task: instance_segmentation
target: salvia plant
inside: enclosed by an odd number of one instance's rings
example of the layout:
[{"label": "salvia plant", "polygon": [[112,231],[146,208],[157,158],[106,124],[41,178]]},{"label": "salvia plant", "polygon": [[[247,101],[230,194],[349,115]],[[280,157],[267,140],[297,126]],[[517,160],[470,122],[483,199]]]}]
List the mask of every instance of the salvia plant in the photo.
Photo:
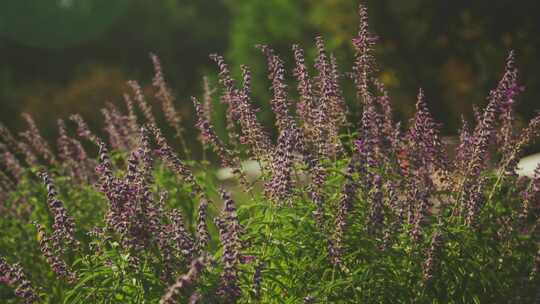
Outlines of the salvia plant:
[{"label": "salvia plant", "polygon": [[[205,79],[205,96],[193,99],[203,151],[214,151],[220,166],[230,168],[235,181],[221,182],[209,161],[194,161],[187,146],[183,124],[157,56],[150,55],[155,68],[153,96],[136,81],[129,81],[123,105],[109,104],[101,110],[105,120],[101,130],[92,130],[77,113],[66,120],[59,120],[56,147],[43,138],[31,115],[23,114],[28,129],[17,134],[0,125],[0,229],[0,296],[2,303],[531,303],[540,302],[540,165],[532,177],[519,177],[515,170],[524,150],[540,134],[540,114],[520,130],[516,130],[515,103],[523,89],[519,82],[514,52],[509,53],[499,83],[489,92],[484,109],[477,108],[474,121],[463,121],[457,147],[451,151],[441,138],[440,127],[428,109],[427,94],[419,89],[414,117],[404,124],[394,121],[390,96],[377,76],[378,67],[373,53],[378,38],[369,31],[366,7],[359,7],[360,29],[352,41],[356,55],[351,70],[342,73],[322,37],[315,38],[316,56],[312,67],[306,60],[301,45],[292,46],[293,70],[287,73],[284,61],[269,45],[258,46],[267,61],[275,128],[269,128],[258,120],[258,107],[251,94],[251,71],[243,65],[240,79],[235,79],[224,57],[211,55],[220,77],[216,89]],[[226,138],[220,137],[213,122],[213,99],[217,97],[225,110]],[[351,81],[356,91],[355,98],[346,102],[342,82]],[[349,107],[354,103],[361,111],[356,119]],[[247,160],[257,164],[257,175],[246,164]]]}]

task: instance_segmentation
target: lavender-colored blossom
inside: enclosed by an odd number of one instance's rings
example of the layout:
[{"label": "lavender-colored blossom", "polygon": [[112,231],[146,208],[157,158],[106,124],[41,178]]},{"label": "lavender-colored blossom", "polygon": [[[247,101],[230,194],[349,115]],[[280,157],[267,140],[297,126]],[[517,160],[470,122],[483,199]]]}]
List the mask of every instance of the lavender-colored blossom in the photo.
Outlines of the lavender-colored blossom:
[{"label": "lavender-colored blossom", "polygon": [[462,126],[459,132],[459,143],[456,149],[456,154],[454,162],[455,163],[454,168],[459,172],[464,173],[468,164],[467,165],[467,161],[471,158],[470,152],[471,154],[472,142],[472,136],[471,131],[469,125],[466,120],[462,116]]},{"label": "lavender-colored blossom", "polygon": [[207,245],[210,239],[210,235],[208,229],[207,222],[206,224],[207,214],[208,202],[205,198],[201,198],[199,202],[198,210],[197,215],[197,219],[196,234],[197,238],[196,247],[199,254],[202,252]]},{"label": "lavender-colored blossom", "polygon": [[433,204],[431,198],[434,188],[429,171],[425,168],[419,168],[413,175],[409,177],[406,201],[408,217],[408,222],[411,226],[411,236],[414,242],[419,242],[422,237],[424,227],[428,216],[432,210]]},{"label": "lavender-colored blossom", "polygon": [[128,140],[129,140],[131,144],[130,146],[134,146],[138,132],[140,129],[137,116],[135,112],[133,101],[129,95],[127,94],[123,94],[123,99],[126,106],[127,112],[127,128],[129,131],[129,136]]},{"label": "lavender-colored blossom", "polygon": [[115,104],[108,102],[106,106],[110,116],[112,124],[113,124],[119,137],[118,141],[121,149],[130,151],[135,145],[133,139],[129,138],[133,135],[130,125],[130,119],[129,114],[124,114]]},{"label": "lavender-colored blossom", "polygon": [[182,118],[180,113],[176,109],[174,105],[174,98],[165,80],[162,67],[158,57],[154,54],[151,53],[150,56],[153,63],[155,72],[154,77],[152,81],[153,86],[157,89],[157,93],[155,95],[158,100],[161,101],[162,109],[164,115],[167,122],[175,131],[175,136],[179,139],[181,143],[185,153],[188,154],[188,149],[183,135],[184,131],[182,125]]},{"label": "lavender-colored blossom", "polygon": [[360,5],[359,8],[360,24],[357,36],[353,38],[352,43],[355,49],[355,62],[353,67],[353,71],[355,76],[354,79],[357,89],[357,94],[363,101],[363,103],[370,103],[373,97],[369,91],[369,86],[371,75],[376,68],[373,53],[377,37],[370,33],[369,28],[367,9],[365,6]]},{"label": "lavender-colored blossom", "polygon": [[122,142],[123,138],[117,129],[116,125],[113,121],[111,114],[108,109],[102,107],[101,111],[104,117],[104,125],[105,123],[104,129],[107,134],[108,134],[109,140],[109,144],[111,148],[117,150],[123,149],[126,147],[124,147]]},{"label": "lavender-colored blossom", "polygon": [[[234,81],[231,76],[227,65],[221,56],[213,55],[211,57],[218,65],[220,72],[220,83],[224,86],[225,90],[226,98],[222,99],[228,103],[227,105],[230,112],[231,118],[236,118],[241,128],[242,135],[240,139],[242,143],[248,145],[253,156],[258,160],[264,163],[271,160],[271,153],[273,149],[271,142],[267,133],[257,119],[256,115],[256,111],[253,107],[249,94],[246,90],[240,90],[236,88]],[[244,72],[244,77],[249,75]],[[244,82],[250,82],[246,80]]]},{"label": "lavender-colored blossom", "polygon": [[374,176],[372,184],[372,188],[370,192],[370,206],[367,226],[368,228],[368,233],[372,235],[376,235],[382,231],[383,226],[384,222],[383,203],[382,181],[382,177],[378,174]]},{"label": "lavender-colored blossom", "polygon": [[154,116],[152,112],[152,107],[147,103],[140,85],[137,81],[131,80],[127,82],[127,84],[132,90],[133,91],[134,99],[135,100],[137,105],[140,109],[146,121],[152,125],[156,125],[156,121]]},{"label": "lavender-colored blossom", "polygon": [[265,267],[265,263],[263,262],[258,262],[255,267],[254,273],[252,279],[252,286],[251,291],[255,300],[257,300],[260,299],[261,292],[262,272],[263,268]]},{"label": "lavender-colored blossom", "polygon": [[1,160],[1,161],[6,169],[7,172],[18,182],[21,180],[24,173],[24,168],[23,168],[18,160],[15,155],[13,155],[10,151],[6,149],[3,153],[0,154]]},{"label": "lavender-colored blossom", "polygon": [[13,190],[17,187],[11,178],[4,173],[4,172],[0,170],[0,189],[1,187],[3,191],[8,192],[12,191]]},{"label": "lavender-colored blossom", "polygon": [[[491,90],[488,97],[488,104],[482,113],[476,116],[478,123],[472,135],[472,147],[465,176],[469,179],[474,180],[478,178],[482,170],[487,166],[486,161],[489,155],[488,146],[496,132],[496,120],[502,111],[507,97],[508,84],[513,83],[513,72],[507,69],[495,89]],[[508,55],[507,65],[512,63],[514,56],[512,52]]]},{"label": "lavender-colored blossom", "polygon": [[[23,151],[20,145],[20,141],[16,140],[15,138],[8,128],[6,127],[1,123],[0,124],[0,142],[2,142],[7,146],[5,147],[9,147],[10,151],[16,154],[25,154],[25,151]],[[32,164],[34,163],[30,163],[28,164]]]},{"label": "lavender-colored blossom", "polygon": [[331,260],[334,265],[340,265],[342,261],[341,260],[343,253],[343,244],[345,235],[348,225],[348,219],[350,215],[355,197],[356,197],[358,186],[358,182],[353,179],[353,175],[358,171],[358,154],[353,154],[347,166],[345,173],[345,182],[343,188],[335,221],[335,225],[336,227],[332,238],[330,241],[329,247]]},{"label": "lavender-colored blossom", "polygon": [[279,136],[277,146],[273,157],[272,170],[272,176],[269,182],[265,186],[265,192],[270,198],[278,204],[289,205],[292,195],[293,182],[292,179],[292,168],[293,162],[292,157],[294,142],[293,144],[292,129],[285,129]]},{"label": "lavender-colored blossom", "polygon": [[448,167],[439,133],[439,125],[434,120],[427,106],[422,88],[421,88],[418,93],[416,108],[416,114],[412,120],[408,135],[411,147],[412,150],[408,153],[411,164],[414,168],[426,167],[432,170],[439,170],[445,173]]},{"label": "lavender-colored blossom", "polygon": [[297,105],[296,111],[300,119],[303,133],[305,137],[305,141],[312,145],[316,144],[316,136],[315,132],[316,122],[316,112],[315,97],[313,92],[312,81],[309,75],[305,62],[304,51],[300,46],[295,44],[293,48],[296,66],[293,73],[296,78],[298,83],[297,87],[300,97],[300,99]]},{"label": "lavender-colored blossom", "polygon": [[64,253],[67,248],[75,249],[79,245],[74,236],[75,230],[75,224],[73,219],[68,214],[64,206],[63,202],[59,200],[57,191],[47,172],[42,172],[40,175],[47,189],[47,193],[48,207],[53,216],[53,222],[52,226],[53,232],[51,238],[53,249],[58,252]]},{"label": "lavender-colored blossom", "polygon": [[504,170],[507,175],[511,175],[515,176],[517,175],[516,171],[519,160],[525,148],[535,140],[540,134],[540,112],[529,122],[528,126],[521,131],[517,139],[512,141],[512,145],[506,149],[506,153],[503,157],[502,163],[500,165]]},{"label": "lavender-colored blossom", "polygon": [[226,148],[215,132],[213,126],[204,113],[203,109],[198,101],[194,96],[192,98],[197,114],[197,121],[196,126],[200,131],[203,142],[211,145],[214,151],[218,156],[221,162],[222,166],[232,168],[234,174],[239,178],[241,183],[249,190],[249,185],[245,174],[242,169],[239,157],[232,151]]},{"label": "lavender-colored blossom", "polygon": [[95,173],[93,173],[95,166],[95,160],[88,158],[86,151],[80,142],[76,139],[68,136],[66,126],[63,120],[59,119],[57,122],[58,126],[59,134],[57,141],[57,146],[59,157],[62,162],[61,164],[69,175],[75,180],[80,182],[83,181],[92,181],[95,177]]},{"label": "lavender-colored blossom", "polygon": [[56,165],[56,160],[55,156],[50,147],[47,141],[42,137],[38,128],[36,124],[31,115],[27,113],[23,113],[22,116],[26,122],[28,126],[28,130],[19,134],[23,137],[27,142],[39,156],[41,156],[46,163],[52,166]]},{"label": "lavender-colored blossom", "polygon": [[212,120],[213,106],[213,96],[216,91],[216,89],[211,87],[208,77],[204,76],[203,79],[203,93],[204,91],[202,102],[202,113],[204,114],[204,118],[208,121],[211,122]]},{"label": "lavender-colored blossom", "polygon": [[196,292],[194,292],[190,297],[188,301],[188,304],[193,304],[200,303],[198,302],[202,299],[202,295],[200,293]]},{"label": "lavender-colored blossom", "polygon": [[36,223],[35,224],[38,234],[38,238],[41,252],[56,275],[59,277],[67,280],[67,282],[72,283],[76,282],[78,279],[77,273],[72,270],[60,256],[61,251],[57,248],[53,248],[55,247],[50,244],[56,242],[52,238],[48,236],[44,228],[40,224]]},{"label": "lavender-colored blossom", "polygon": [[332,74],[332,67],[327,55],[324,40],[319,35],[316,39],[316,45],[318,53],[315,63],[315,67],[318,72],[316,79],[316,90],[319,96],[315,112],[315,128],[317,128],[316,135],[318,139],[317,146],[320,158],[327,158],[334,157],[343,150],[339,138],[339,126],[333,116],[335,111],[344,111],[336,100],[339,99],[339,95],[335,75]]},{"label": "lavender-colored blossom", "polygon": [[210,262],[211,258],[207,255],[202,255],[202,256],[192,261],[189,271],[185,274],[179,277],[174,284],[169,287],[167,291],[160,300],[160,304],[172,304],[177,303],[176,297],[178,297],[183,290],[193,285],[199,278],[204,270]]},{"label": "lavender-colored blossom", "polygon": [[0,283],[6,284],[8,286],[14,289],[15,295],[22,300],[27,304],[37,303],[39,297],[35,289],[27,278],[23,271],[22,267],[18,264],[10,264],[2,257],[0,257],[0,276],[2,279]]},{"label": "lavender-colored blossom", "polygon": [[234,202],[228,193],[222,189],[220,192],[224,205],[222,213],[216,221],[218,228],[223,249],[221,260],[223,267],[219,288],[217,293],[228,303],[234,303],[240,295],[240,289],[237,282],[238,276],[238,272],[240,241],[239,237],[242,229],[239,224],[237,216]]},{"label": "lavender-colored blossom", "polygon": [[289,114],[289,103],[287,91],[287,86],[285,83],[285,70],[283,62],[279,56],[269,47],[265,45],[257,45],[266,56],[267,60],[268,78],[271,80],[272,84],[273,97],[270,102],[274,114],[276,118],[276,125],[278,132],[283,133],[285,129],[289,127],[293,121],[292,117]]},{"label": "lavender-colored blossom", "polygon": [[470,226],[476,226],[476,219],[484,203],[485,198],[483,193],[487,185],[487,180],[485,177],[481,177],[478,182],[471,185],[471,187],[467,187],[465,191],[466,195],[468,199],[466,207],[467,207],[465,218],[465,223]]},{"label": "lavender-colored blossom", "polygon": [[423,270],[423,281],[425,285],[429,285],[433,281],[435,273],[436,273],[440,263],[440,257],[443,244],[443,239],[442,235],[440,231],[436,231],[432,236],[430,247],[427,253],[427,257],[422,266]]},{"label": "lavender-colored blossom", "polygon": [[540,164],[538,164],[534,171],[533,177],[530,182],[528,186],[522,194],[523,200],[523,205],[520,213],[519,214],[519,218],[522,222],[528,220],[531,215],[535,215],[536,219],[540,214]]},{"label": "lavender-colored blossom", "polygon": [[170,146],[158,127],[154,125],[149,125],[148,129],[152,135],[157,145],[159,150],[158,152],[160,156],[164,158],[166,165],[168,166],[186,182],[192,186],[198,193],[202,193],[202,191],[195,181],[193,174],[189,167],[183,163]]},{"label": "lavender-colored blossom", "polygon": [[177,251],[183,255],[187,260],[191,260],[192,256],[194,253],[194,248],[195,246],[194,241],[189,234],[184,226],[184,221],[182,215],[179,210],[174,209],[168,213],[168,217],[171,224],[171,238]]},{"label": "lavender-colored blossom", "polygon": [[77,132],[78,136],[87,140],[97,145],[99,145],[100,140],[95,134],[91,132],[87,124],[83,118],[78,114],[74,114],[70,116],[70,120],[74,122],[77,126]]}]

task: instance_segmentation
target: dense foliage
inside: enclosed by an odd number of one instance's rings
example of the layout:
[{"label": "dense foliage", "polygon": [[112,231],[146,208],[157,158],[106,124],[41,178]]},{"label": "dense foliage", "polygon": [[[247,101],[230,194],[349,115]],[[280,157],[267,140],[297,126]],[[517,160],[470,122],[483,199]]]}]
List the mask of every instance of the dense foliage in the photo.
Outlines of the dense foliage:
[{"label": "dense foliage", "polygon": [[[15,136],[6,128],[0,127],[1,171],[0,297],[3,302],[48,303],[358,303],[533,303],[540,295],[540,228],[540,166],[532,178],[516,176],[516,165],[523,150],[540,133],[540,114],[521,131],[515,132],[514,104],[521,91],[513,51],[509,54],[502,78],[488,96],[488,104],[483,110],[477,109],[474,124],[463,121],[457,151],[452,151],[440,140],[440,127],[428,110],[423,91],[419,90],[415,115],[405,127],[394,121],[390,98],[382,83],[374,77],[377,67],[372,51],[377,39],[368,30],[367,11],[361,6],[359,34],[351,41],[356,51],[352,71],[340,74],[334,57],[326,51],[324,39],[316,37],[315,76],[311,76],[300,45],[293,46],[297,92],[293,97],[286,83],[284,63],[274,50],[264,45],[257,46],[266,57],[272,96],[270,103],[275,120],[276,139],[260,124],[251,94],[251,71],[243,65],[240,83],[231,76],[228,65],[220,55],[211,55],[219,68],[220,90],[208,88],[202,100],[193,98],[201,141],[207,153],[212,148],[223,166],[231,169],[235,182],[221,182],[208,161],[192,162],[181,120],[157,58],[152,56],[155,69],[153,96],[145,96],[137,81],[128,81],[131,93],[125,95],[125,111],[112,103],[103,108],[105,139],[93,132],[79,114],[69,117],[75,132],[59,119],[56,150],[44,138],[30,115],[23,116],[29,128]],[[357,125],[352,121],[340,87],[345,80],[352,80],[362,112]],[[226,109],[227,139],[218,137],[213,123],[212,98],[218,94]],[[161,114],[183,149],[176,154],[158,126],[153,105],[161,105]],[[255,162],[260,172],[252,173],[244,160]]]}]

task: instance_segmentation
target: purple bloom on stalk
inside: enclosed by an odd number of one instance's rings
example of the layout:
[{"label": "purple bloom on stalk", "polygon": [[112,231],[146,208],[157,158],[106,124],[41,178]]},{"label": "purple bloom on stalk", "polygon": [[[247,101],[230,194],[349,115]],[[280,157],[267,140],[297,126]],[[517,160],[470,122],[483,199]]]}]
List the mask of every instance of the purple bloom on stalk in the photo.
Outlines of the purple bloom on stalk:
[{"label": "purple bloom on stalk", "polygon": [[130,140],[134,140],[131,138],[134,137],[138,134],[139,127],[132,99],[131,98],[128,94],[124,94],[123,97],[124,102],[126,106],[128,112],[127,115],[128,120],[127,122],[127,126],[129,130],[129,134]]},{"label": "purple bloom on stalk", "polygon": [[194,250],[195,245],[193,240],[187,231],[184,226],[184,221],[182,215],[179,210],[174,209],[167,215],[171,223],[171,240],[173,241],[175,249],[184,256],[187,260],[191,260]]},{"label": "purple bloom on stalk", "polygon": [[430,247],[423,265],[423,280],[425,285],[429,285],[433,280],[438,267],[440,263],[440,257],[443,244],[443,240],[442,235],[440,231],[436,231],[433,235],[431,241]]},{"label": "purple bloom on stalk", "polygon": [[4,284],[14,289],[15,295],[19,298],[24,301],[25,304],[30,304],[35,303],[39,300],[39,296],[24,273],[22,268],[19,264],[15,264],[11,265],[2,257],[0,257],[0,284]]},{"label": "purple bloom on stalk", "polygon": [[207,214],[208,202],[205,198],[201,198],[199,202],[198,210],[197,215],[197,225],[196,229],[197,241],[196,245],[197,251],[200,255],[204,249],[207,245],[210,239],[210,235],[208,229],[207,223],[206,222]]},{"label": "purple bloom on stalk", "polygon": [[254,299],[260,299],[261,288],[262,276],[262,271],[266,263],[262,262],[258,262],[255,267],[254,273],[252,279],[252,286],[251,291],[253,295]]},{"label": "purple bloom on stalk", "polygon": [[111,103],[107,103],[107,108],[102,108],[101,111],[104,116],[105,120],[105,125],[104,130],[108,133],[109,137],[109,143],[113,149],[122,150],[130,150],[131,144],[129,139],[130,133],[129,127],[128,117],[121,114],[118,108]]},{"label": "purple bloom on stalk", "polygon": [[127,85],[132,89],[134,96],[135,102],[136,100],[137,105],[141,110],[145,119],[147,120],[147,122],[153,125],[157,125],[156,122],[154,115],[153,115],[151,106],[147,103],[143,93],[141,87],[137,81],[131,80],[127,82]]},{"label": "purple bloom on stalk", "polygon": [[234,202],[230,196],[225,190],[221,189],[220,193],[224,203],[224,206],[220,217],[216,219],[216,224],[218,227],[221,242],[223,247],[223,251],[221,259],[223,266],[220,285],[217,293],[228,303],[234,303],[241,293],[237,280],[239,259],[240,241],[239,237],[242,229],[239,224],[237,216]]},{"label": "purple bloom on stalk", "polygon": [[153,86],[158,90],[156,94],[156,98],[162,102],[162,106],[163,112],[167,121],[172,128],[175,129],[178,134],[176,135],[181,135],[181,124],[182,120],[180,114],[176,110],[174,106],[174,99],[168,87],[164,77],[162,67],[158,57],[155,54],[151,53],[150,56],[154,66],[155,75],[152,81]]},{"label": "purple bloom on stalk", "polygon": [[16,157],[10,152],[6,148],[4,152],[0,154],[1,158],[1,160],[7,171],[10,175],[14,177],[17,182],[21,180],[24,173],[24,169],[23,168]]},{"label": "purple bloom on stalk", "polygon": [[11,149],[11,151],[17,154],[24,154],[19,144],[20,141],[16,140],[13,135],[8,128],[6,128],[1,122],[0,125],[0,142],[3,142],[5,145]]},{"label": "purple bloom on stalk", "polygon": [[72,120],[77,126],[77,133],[79,137],[86,139],[93,143],[97,145],[99,144],[100,140],[96,135],[91,132],[87,124],[82,117],[78,114],[74,114],[70,116],[70,120]]},{"label": "purple bloom on stalk", "polygon": [[540,217],[540,163],[534,171],[534,175],[529,184],[529,185],[522,194],[523,200],[523,204],[522,209],[519,215],[520,221],[527,221],[531,214],[536,216],[534,218]]},{"label": "purple bloom on stalk", "polygon": [[160,304],[173,304],[178,302],[174,299],[185,289],[188,288],[194,284],[198,280],[202,273],[205,267],[211,262],[211,258],[207,255],[202,255],[202,256],[192,261],[189,271],[185,274],[179,277],[174,284],[169,287],[167,291],[160,300]]},{"label": "purple bloom on stalk", "polygon": [[465,219],[465,223],[470,226],[476,226],[476,219],[484,203],[485,198],[483,193],[487,185],[487,178],[481,177],[478,182],[475,183],[466,189],[465,190],[466,196],[468,199],[466,208],[467,207]]},{"label": "purple bloom on stalk", "polygon": [[369,26],[367,8],[361,5],[359,7],[360,24],[357,37],[353,38],[352,43],[355,49],[355,57],[356,57],[353,69],[355,76],[355,83],[357,87],[357,94],[362,98],[364,103],[368,102],[373,98],[369,92],[369,85],[372,73],[375,69],[375,60],[372,54],[377,38],[377,37],[371,34],[369,30]]},{"label": "purple bloom on stalk", "polygon": [[517,176],[517,174],[515,171],[520,158],[525,148],[533,142],[540,134],[540,111],[529,123],[527,127],[522,130],[519,135],[506,150],[500,165],[504,170],[507,175]]},{"label": "purple bloom on stalk", "polygon": [[159,155],[163,158],[167,166],[187,183],[191,185],[195,192],[200,195],[203,195],[202,189],[200,187],[196,182],[192,172],[181,160],[175,153],[167,142],[160,129],[155,125],[149,125],[148,128],[149,132],[153,135],[153,138],[158,147],[159,151]]},{"label": "purple bloom on stalk", "polygon": [[227,149],[215,132],[213,126],[207,118],[200,104],[194,96],[192,98],[197,114],[197,120],[196,127],[200,130],[203,143],[209,143],[220,159],[222,166],[232,168],[233,172],[240,180],[243,185],[248,189],[249,189],[247,178],[241,168],[241,163],[239,158],[234,152]]},{"label": "purple bloom on stalk", "polygon": [[445,157],[442,143],[440,139],[439,130],[439,125],[434,120],[427,106],[425,99],[423,90],[421,88],[418,93],[416,108],[416,113],[412,121],[408,136],[411,147],[410,146],[411,151],[408,152],[411,164],[415,169],[422,167],[426,167],[432,170],[438,170],[445,173],[447,169],[447,161]]},{"label": "purple bloom on stalk", "polygon": [[[516,74],[513,68],[514,62],[514,55],[511,51],[507,59],[507,64],[505,72],[495,89],[491,90],[488,97],[488,104],[482,113],[477,116],[478,123],[473,133],[472,138],[473,142],[465,176],[472,180],[478,179],[480,172],[487,167],[486,161],[489,155],[488,146],[490,142],[495,134],[496,120],[500,114],[511,109],[511,105],[508,105],[506,98],[508,86],[515,82]],[[503,151],[508,150],[503,147]]]},{"label": "purple bloom on stalk", "polygon": [[281,133],[294,122],[292,118],[289,114],[289,102],[287,92],[287,86],[285,83],[285,71],[283,62],[279,56],[275,54],[274,50],[265,45],[258,45],[258,46],[267,58],[268,77],[272,82],[273,99],[270,102],[273,112],[276,117],[276,126],[279,132]]},{"label": "purple bloom on stalk", "polygon": [[162,67],[158,57],[154,54],[151,53],[150,56],[154,66],[155,75],[152,81],[153,86],[157,89],[157,93],[155,95],[158,100],[161,101],[162,109],[165,116],[166,121],[175,131],[175,135],[180,141],[182,145],[184,152],[188,155],[188,149],[183,135],[182,118],[180,113],[176,109],[174,105],[174,99],[168,87],[164,77]]},{"label": "purple bloom on stalk", "polygon": [[[219,68],[220,83],[225,87],[225,97],[222,99],[227,103],[229,119],[236,118],[240,126],[242,135],[240,138],[241,142],[249,146],[251,154],[259,161],[265,162],[271,160],[271,152],[273,148],[269,136],[257,119],[256,114],[256,110],[254,109],[249,96],[249,92],[245,89],[240,90],[236,88],[234,81],[231,76],[227,65],[222,57],[217,55],[212,55],[211,59],[215,61]],[[243,69],[244,79],[244,83],[249,83],[250,74],[246,73],[246,69]],[[250,87],[247,84],[245,88]]]},{"label": "purple bloom on stalk", "polygon": [[76,139],[69,137],[67,133],[66,126],[63,120],[60,118],[57,122],[58,126],[59,134],[57,141],[57,146],[59,153],[59,157],[62,162],[61,164],[66,170],[69,175],[77,181],[88,181],[94,178],[95,174],[93,173],[95,166],[95,162],[93,159],[89,159],[81,143]]},{"label": "purple bloom on stalk", "polygon": [[293,188],[292,174],[293,156],[293,144],[292,129],[285,129],[279,136],[278,141],[278,145],[275,150],[272,166],[272,176],[270,181],[265,186],[265,191],[268,196],[277,203],[286,205],[290,204],[292,193],[291,189]]},{"label": "purple bloom on stalk", "polygon": [[54,235],[50,238],[43,227],[37,223],[35,223],[36,228],[38,233],[38,238],[41,252],[56,275],[61,278],[66,279],[70,283],[75,283],[78,279],[77,274],[72,270],[60,256],[62,250],[54,246],[56,245],[51,246],[51,243],[55,244]]},{"label": "purple bloom on stalk", "polygon": [[50,147],[47,141],[42,137],[38,128],[36,124],[31,115],[24,113],[21,115],[26,122],[28,126],[28,130],[20,134],[27,142],[48,164],[53,166],[56,164],[56,160],[55,156]]},{"label": "purple bloom on stalk", "polygon": [[340,108],[341,107],[339,99],[340,94],[338,91],[336,75],[333,74],[332,66],[328,59],[323,38],[319,36],[316,39],[316,46],[318,51],[318,55],[315,63],[315,67],[319,72],[316,79],[316,89],[319,96],[320,97],[316,105],[315,115],[316,141],[317,148],[319,153],[319,157],[324,158],[334,157],[341,152],[342,148],[339,138],[339,126],[334,115],[339,115],[334,112],[341,112],[345,110]]},{"label": "purple bloom on stalk", "polygon": [[370,192],[370,211],[368,219],[368,232],[372,235],[376,235],[382,230],[384,222],[383,205],[382,180],[382,176],[376,174],[372,183],[372,188]]},{"label": "purple bloom on stalk", "polygon": [[47,189],[48,207],[53,216],[53,233],[51,239],[54,251],[61,253],[64,253],[66,249],[71,247],[71,249],[76,250],[79,244],[74,236],[75,230],[75,224],[72,218],[68,215],[67,211],[64,207],[62,202],[58,199],[58,195],[56,189],[47,172],[42,172],[40,175]]},{"label": "purple bloom on stalk", "polygon": [[353,178],[353,174],[357,172],[358,168],[358,154],[355,153],[351,158],[346,168],[345,175],[346,180],[342,192],[342,196],[341,196],[335,222],[336,228],[333,236],[330,242],[329,247],[331,260],[334,265],[340,265],[343,252],[343,243],[345,234],[347,229],[348,221],[354,200],[355,199],[358,187],[358,183]]},{"label": "purple bloom on stalk", "polygon": [[316,143],[317,138],[315,133],[316,123],[316,109],[314,93],[313,92],[312,81],[307,70],[305,63],[304,51],[300,46],[295,44],[292,48],[293,48],[296,65],[293,73],[298,82],[297,89],[301,98],[297,104],[296,111],[301,121],[302,130],[305,136],[305,141],[312,145]]}]

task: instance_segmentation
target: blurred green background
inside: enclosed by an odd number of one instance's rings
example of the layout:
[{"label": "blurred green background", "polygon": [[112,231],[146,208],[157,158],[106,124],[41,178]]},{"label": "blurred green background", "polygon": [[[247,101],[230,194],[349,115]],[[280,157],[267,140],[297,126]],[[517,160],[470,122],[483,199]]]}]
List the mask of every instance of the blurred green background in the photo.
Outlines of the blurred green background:
[{"label": "blurred green background", "polygon": [[[23,128],[19,113],[30,112],[50,139],[55,135],[56,118],[65,117],[72,113],[81,113],[95,129],[101,119],[99,109],[107,101],[120,103],[126,80],[136,79],[149,86],[153,71],[148,52],[154,52],[160,56],[167,79],[176,96],[176,102],[189,126],[193,120],[189,96],[202,94],[202,76],[207,74],[214,85],[216,70],[207,55],[211,53],[224,54],[237,72],[239,64],[246,64],[254,69],[254,99],[263,110],[261,117],[268,122],[268,81],[265,75],[264,57],[253,46],[258,43],[269,44],[279,51],[290,67],[292,63],[291,43],[300,43],[313,58],[313,38],[319,34],[324,36],[330,50],[336,54],[342,72],[351,71],[352,51],[350,40],[357,31],[357,2],[348,0],[157,0],[3,0],[0,5],[0,121],[16,131]],[[380,36],[377,52],[381,78],[387,85],[400,118],[408,118],[412,113],[418,87],[424,87],[430,105],[437,119],[445,124],[444,134],[454,134],[459,125],[461,113],[470,118],[473,104],[485,105],[485,98],[500,76],[508,49],[515,49],[526,91],[520,98],[519,113],[521,119],[528,119],[539,109],[540,83],[540,19],[537,15],[538,0],[452,1],[412,0],[402,1],[364,0],[369,9],[371,30]],[[195,132],[194,128],[186,127],[187,133]]]}]

